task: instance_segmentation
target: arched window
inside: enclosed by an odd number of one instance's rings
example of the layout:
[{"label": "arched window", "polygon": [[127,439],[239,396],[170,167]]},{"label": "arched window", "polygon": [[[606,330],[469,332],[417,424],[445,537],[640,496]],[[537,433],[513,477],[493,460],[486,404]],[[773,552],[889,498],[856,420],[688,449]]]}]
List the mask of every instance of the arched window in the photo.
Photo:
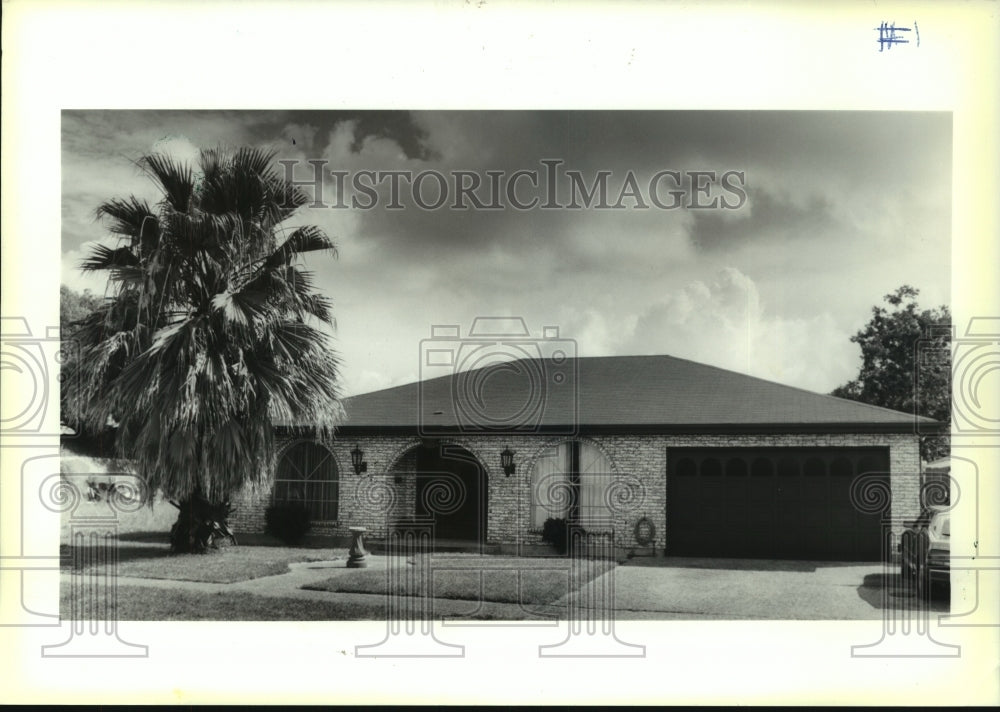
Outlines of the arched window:
[{"label": "arched window", "polygon": [[531,487],[532,496],[531,519],[531,529],[540,530],[547,518],[569,518],[573,493],[570,486],[571,450],[572,443],[567,442],[543,452],[534,463]]},{"label": "arched window", "polygon": [[588,442],[578,442],[579,482],[580,490],[578,520],[584,529],[593,531],[611,528],[611,512],[608,506],[608,495],[612,480],[612,470],[610,462],[600,449]]},{"label": "arched window", "polygon": [[613,478],[610,462],[601,450],[591,443],[579,441],[561,443],[543,453],[535,462],[532,473],[532,486],[531,529],[540,530],[548,517],[574,519],[586,529],[594,530],[601,529],[610,524],[611,515],[607,502],[607,494]]},{"label": "arched window", "polygon": [[278,464],[273,492],[273,503],[304,503],[308,508],[313,521],[336,521],[338,513],[339,479],[335,461],[330,451],[318,443],[304,441],[295,444],[285,451]]}]

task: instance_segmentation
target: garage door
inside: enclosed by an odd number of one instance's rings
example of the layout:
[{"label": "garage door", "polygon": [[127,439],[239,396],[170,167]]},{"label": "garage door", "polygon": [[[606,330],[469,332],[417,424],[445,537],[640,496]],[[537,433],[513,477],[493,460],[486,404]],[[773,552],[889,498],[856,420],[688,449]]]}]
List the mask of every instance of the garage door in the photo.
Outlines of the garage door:
[{"label": "garage door", "polygon": [[881,559],[881,515],[861,513],[851,504],[850,491],[853,478],[865,473],[879,473],[888,482],[888,448],[725,448],[669,448],[667,454],[667,554],[683,556],[814,559],[819,560],[874,561]]}]

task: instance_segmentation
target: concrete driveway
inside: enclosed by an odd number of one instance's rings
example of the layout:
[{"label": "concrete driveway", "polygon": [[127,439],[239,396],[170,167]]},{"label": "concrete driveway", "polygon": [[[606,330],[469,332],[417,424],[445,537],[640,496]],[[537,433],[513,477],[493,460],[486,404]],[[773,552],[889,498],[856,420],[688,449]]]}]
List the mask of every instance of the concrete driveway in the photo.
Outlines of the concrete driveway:
[{"label": "concrete driveway", "polygon": [[[600,595],[614,585],[613,600],[617,618],[734,620],[757,619],[795,620],[861,620],[882,618],[887,610],[914,610],[918,602],[908,587],[904,588],[897,569],[885,569],[881,564],[677,558],[635,559],[596,579],[571,596],[576,604],[590,608],[602,606]],[[931,612],[948,612],[948,594],[944,591],[931,602]]]}]

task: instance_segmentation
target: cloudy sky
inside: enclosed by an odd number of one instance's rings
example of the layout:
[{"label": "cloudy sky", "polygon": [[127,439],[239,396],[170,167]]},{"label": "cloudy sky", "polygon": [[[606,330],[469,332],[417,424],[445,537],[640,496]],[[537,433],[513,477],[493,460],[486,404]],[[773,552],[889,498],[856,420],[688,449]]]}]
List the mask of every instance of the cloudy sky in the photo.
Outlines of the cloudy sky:
[{"label": "cloudy sky", "polygon": [[[416,380],[420,374],[420,343],[437,323],[469,326],[476,316],[522,316],[535,336],[546,326],[558,326],[562,337],[574,339],[580,356],[666,353],[825,393],[857,374],[859,350],[849,341],[884,295],[905,282],[921,289],[920,304],[932,307],[950,302],[951,118],[943,113],[834,112],[291,112],[70,111],[62,116],[62,282],[103,293],[106,285],[76,269],[88,242],[108,240],[93,211],[103,199],[134,194],[154,202],[158,196],[132,162],[144,153],[161,152],[194,162],[199,148],[251,144],[275,149],[278,159],[300,160],[295,178],[310,178],[309,160],[327,160],[326,169],[347,172],[346,202],[355,194],[349,182],[361,171],[438,171],[449,180],[460,170],[483,178],[477,195],[490,203],[489,171],[538,173],[540,188],[519,181],[518,200],[546,199],[544,159],[561,160],[558,171],[577,171],[588,187],[606,170],[610,204],[616,202],[629,174],[635,175],[640,198],[625,197],[622,208],[451,210],[454,186],[444,207],[428,211],[414,205],[409,184],[401,181],[400,209],[390,209],[389,181],[381,182],[373,209],[336,208],[336,182],[327,177],[323,206],[302,210],[294,223],[321,225],[338,244],[339,258],[311,257],[307,264],[334,303],[338,329],[332,345],[342,356],[345,393],[353,394]],[[649,180],[660,171],[680,171],[691,201],[690,171],[741,172],[746,201],[716,183],[701,203],[720,197],[739,209],[663,209],[649,203]],[[558,173],[556,203],[569,204],[569,179]],[[425,202],[435,201],[438,183],[428,179],[422,193]],[[663,181],[658,198],[669,206],[669,181]]]}]

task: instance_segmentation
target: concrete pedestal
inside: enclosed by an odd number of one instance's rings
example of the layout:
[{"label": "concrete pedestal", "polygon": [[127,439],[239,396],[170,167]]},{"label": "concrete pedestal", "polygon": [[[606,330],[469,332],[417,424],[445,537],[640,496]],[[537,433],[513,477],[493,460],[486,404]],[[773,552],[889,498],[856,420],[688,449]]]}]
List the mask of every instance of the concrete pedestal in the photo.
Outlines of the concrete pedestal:
[{"label": "concrete pedestal", "polygon": [[363,534],[367,531],[365,527],[350,527],[349,531],[352,537],[351,547],[349,551],[349,557],[346,566],[349,568],[365,568],[368,566],[367,557],[368,553],[364,547]]}]

